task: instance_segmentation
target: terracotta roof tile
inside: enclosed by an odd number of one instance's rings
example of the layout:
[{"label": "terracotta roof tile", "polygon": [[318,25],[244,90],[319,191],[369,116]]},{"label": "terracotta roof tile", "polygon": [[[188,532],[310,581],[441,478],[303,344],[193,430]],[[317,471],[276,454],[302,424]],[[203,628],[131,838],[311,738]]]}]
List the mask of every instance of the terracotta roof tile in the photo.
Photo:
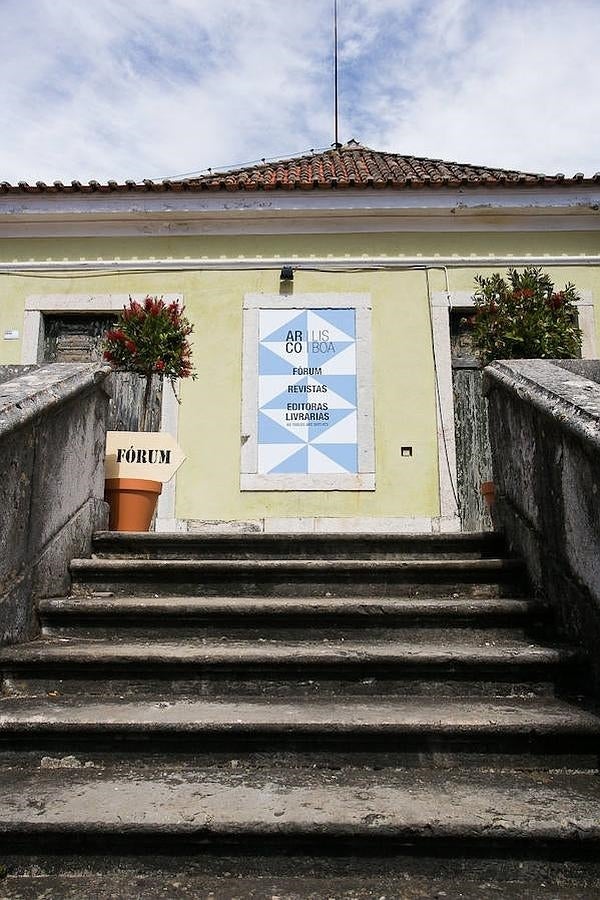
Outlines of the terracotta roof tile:
[{"label": "terracotta roof tile", "polygon": [[50,185],[38,181],[34,186],[22,181],[16,185],[0,182],[0,193],[91,193],[117,191],[150,192],[185,191],[248,191],[368,188],[417,189],[434,189],[442,187],[483,187],[547,186],[577,184],[600,184],[600,172],[588,179],[578,172],[570,179],[559,173],[554,176],[409,156],[370,149],[352,140],[341,146],[273,162],[262,161],[258,164],[220,172],[208,170],[208,174],[181,179],[145,180],[140,183],[128,180],[121,184],[111,180],[104,184],[94,181],[84,184],[73,180],[69,186],[57,181]]}]

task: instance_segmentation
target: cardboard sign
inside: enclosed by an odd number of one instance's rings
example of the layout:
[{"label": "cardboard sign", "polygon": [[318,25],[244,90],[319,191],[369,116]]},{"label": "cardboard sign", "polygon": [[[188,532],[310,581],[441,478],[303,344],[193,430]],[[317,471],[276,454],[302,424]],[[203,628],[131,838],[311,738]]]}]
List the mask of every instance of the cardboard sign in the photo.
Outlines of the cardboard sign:
[{"label": "cardboard sign", "polygon": [[106,434],[105,478],[140,478],[164,482],[171,479],[186,458],[181,449],[171,435],[159,432],[136,432],[112,431]]}]

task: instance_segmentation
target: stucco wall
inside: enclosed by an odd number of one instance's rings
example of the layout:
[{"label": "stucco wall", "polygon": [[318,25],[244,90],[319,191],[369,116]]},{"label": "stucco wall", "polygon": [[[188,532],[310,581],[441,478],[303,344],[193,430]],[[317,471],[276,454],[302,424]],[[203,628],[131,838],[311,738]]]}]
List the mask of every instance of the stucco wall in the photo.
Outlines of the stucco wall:
[{"label": "stucco wall", "polygon": [[[428,297],[424,271],[313,272],[295,271],[294,292],[363,292],[372,295],[373,359],[377,485],[375,492],[239,492],[241,388],[242,308],[244,293],[278,293],[279,270],[238,270],[230,271],[180,271],[145,274],[104,274],[85,278],[1,276],[0,332],[22,328],[25,297],[61,293],[118,294],[141,293],[182,295],[195,328],[194,347],[199,380],[182,384],[179,440],[188,458],[177,479],[175,514],[180,520],[252,520],[268,517],[403,517],[422,520],[440,515],[435,386]],[[203,258],[243,259],[280,256],[282,263],[294,263],[294,257],[382,255],[442,255],[599,253],[600,239],[595,232],[566,233],[391,234],[202,236],[0,240],[0,259],[93,259]],[[584,267],[548,268],[558,284],[572,279],[578,288],[593,293],[600,330],[600,268]],[[451,291],[471,291],[474,271],[491,272],[500,267],[493,264],[487,269],[467,267],[448,271]],[[0,362],[20,362],[21,341],[0,341]],[[446,290],[445,273],[432,269],[429,279],[430,291]],[[400,446],[413,446],[413,458],[400,456]]]}]

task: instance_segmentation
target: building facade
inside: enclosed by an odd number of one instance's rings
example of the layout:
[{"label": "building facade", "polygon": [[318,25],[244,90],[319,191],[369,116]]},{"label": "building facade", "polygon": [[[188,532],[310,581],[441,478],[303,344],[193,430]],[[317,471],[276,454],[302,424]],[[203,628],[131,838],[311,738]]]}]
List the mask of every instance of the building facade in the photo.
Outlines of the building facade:
[{"label": "building facade", "polygon": [[375,152],[352,141],[339,149],[181,181],[0,186],[0,363],[25,363],[90,357],[109,318],[132,297],[155,295],[181,298],[193,327],[194,361],[199,378],[180,384],[180,405],[167,384],[162,393],[162,427],[177,437],[188,459],[161,496],[157,528],[164,530],[439,532],[472,527],[461,506],[465,467],[474,454],[456,421],[461,405],[459,369],[469,368],[461,355],[461,319],[472,304],[473,275],[505,270],[508,266],[541,265],[559,285],[573,281],[581,297],[579,312],[584,356],[595,357],[600,319],[600,176],[552,177]]}]

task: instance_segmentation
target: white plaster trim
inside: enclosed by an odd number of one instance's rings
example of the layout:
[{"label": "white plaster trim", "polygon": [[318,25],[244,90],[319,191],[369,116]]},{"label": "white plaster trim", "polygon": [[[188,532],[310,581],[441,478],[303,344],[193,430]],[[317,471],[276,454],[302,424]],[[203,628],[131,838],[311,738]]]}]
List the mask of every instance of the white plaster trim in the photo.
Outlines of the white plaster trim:
[{"label": "white plaster trim", "polygon": [[375,485],[375,473],[347,474],[286,474],[274,475],[250,473],[240,473],[240,491],[375,491]]},{"label": "white plaster trim", "polygon": [[[107,294],[103,295],[75,294],[33,295],[26,298],[25,305],[22,348],[22,364],[29,364],[41,361],[44,341],[43,313],[85,313],[89,314],[116,311],[120,311],[131,298],[142,302],[146,294],[137,294]],[[174,479],[164,485],[159,501],[157,510],[156,531],[184,530],[183,525],[175,519],[175,499],[176,483]],[[179,405],[169,384],[165,382],[163,386],[163,400],[161,412],[161,430],[171,434],[177,441],[179,421]],[[178,299],[183,300],[182,293],[165,293],[161,295],[168,302]]]},{"label": "white plaster trim", "polygon": [[36,272],[60,275],[65,272],[116,272],[137,273],[195,271],[254,271],[277,270],[287,263],[297,270],[332,272],[354,270],[366,271],[414,269],[467,268],[483,268],[533,265],[566,267],[575,266],[600,265],[600,254],[558,255],[491,255],[387,256],[383,254],[378,256],[308,257],[289,256],[267,257],[198,258],[192,259],[155,258],[131,260],[100,259],[72,260],[36,260],[0,262],[0,274]]},{"label": "white plaster trim", "polygon": [[[450,337],[450,310],[455,309],[472,309],[475,305],[472,292],[433,292],[430,297],[434,359],[439,397],[436,405],[438,424],[438,461],[441,516],[451,518],[458,517],[458,510],[454,494],[458,484],[458,477],[456,461],[456,441]],[[582,330],[582,358],[597,358],[597,351],[595,310],[592,291],[578,291],[580,299],[577,303],[580,326]]]},{"label": "white plaster trim", "polygon": [[333,214],[290,215],[283,212],[273,215],[241,220],[237,217],[175,220],[154,217],[105,219],[78,220],[26,221],[16,220],[0,221],[0,238],[64,237],[189,236],[305,234],[358,233],[458,233],[571,232],[590,231],[596,227],[595,212],[543,210],[534,214],[499,212],[489,213],[478,210],[449,210],[443,214],[423,213],[396,213],[360,215],[357,211]]},{"label": "white plaster trim", "polygon": [[[434,375],[436,382],[436,410],[440,515],[445,518],[460,519],[457,500],[457,475],[454,401],[452,380],[450,330],[449,325],[449,302],[447,293],[443,295],[447,304],[443,306],[432,303],[431,315],[434,365]],[[434,298],[440,295],[434,294]]]},{"label": "white plaster trim", "polygon": [[274,308],[281,309],[307,309],[323,307],[330,308],[354,308],[358,310],[372,310],[372,302],[369,294],[353,293],[330,293],[324,292],[305,294],[300,293],[291,295],[250,293],[245,295],[243,309],[250,309]]},{"label": "white plaster trim", "polygon": [[[240,491],[375,491],[375,465],[371,331],[371,299],[369,294],[351,293],[318,293],[287,295],[251,293],[245,295],[243,306],[243,383],[242,387],[240,485]],[[265,475],[257,473],[258,463],[257,417],[258,401],[258,316],[259,309],[282,309],[354,308],[356,312],[356,352],[358,415],[358,474],[288,475]]]},{"label": "white plaster trim", "polygon": [[258,533],[273,534],[288,533],[297,534],[316,533],[339,534],[357,533],[366,534],[425,534],[456,533],[460,532],[460,523],[455,520],[447,520],[437,517],[349,517],[269,517],[250,520],[191,520],[185,524],[189,533],[205,533],[209,534],[230,533]]},{"label": "white plaster trim", "polygon": [[[160,431],[171,435],[178,441],[179,421],[179,403],[180,385],[179,380],[173,384],[165,380],[163,384],[161,416]],[[169,532],[183,530],[175,518],[176,484],[176,476],[165,483],[158,501],[155,528],[156,532]]]},{"label": "white plaster trim", "polygon": [[428,210],[480,211],[486,214],[504,210],[525,210],[529,212],[572,208],[583,211],[598,212],[594,208],[600,201],[600,185],[575,185],[499,187],[493,189],[469,186],[411,190],[383,189],[350,189],[336,190],[233,192],[228,191],[202,192],[180,191],[87,193],[83,194],[0,194],[0,217],[28,219],[37,216],[46,217],[97,218],[118,216],[130,218],[143,217],[153,214],[165,217],[174,216],[186,219],[191,216],[221,214],[229,217],[288,212],[319,211],[350,211],[354,213],[379,211]]}]

